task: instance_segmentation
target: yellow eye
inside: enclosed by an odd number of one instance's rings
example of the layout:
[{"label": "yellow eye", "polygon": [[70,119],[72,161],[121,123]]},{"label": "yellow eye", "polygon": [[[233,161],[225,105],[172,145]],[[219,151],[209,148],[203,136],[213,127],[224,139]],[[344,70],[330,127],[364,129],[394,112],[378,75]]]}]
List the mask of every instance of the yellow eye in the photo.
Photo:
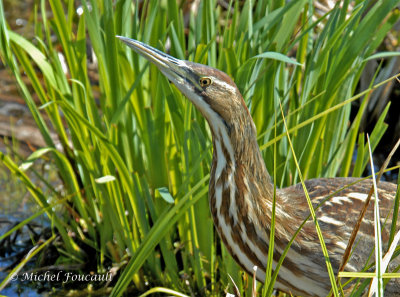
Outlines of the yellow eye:
[{"label": "yellow eye", "polygon": [[210,85],[212,82],[212,80],[208,77],[203,77],[201,78],[200,78],[199,82],[202,87],[206,87]]}]

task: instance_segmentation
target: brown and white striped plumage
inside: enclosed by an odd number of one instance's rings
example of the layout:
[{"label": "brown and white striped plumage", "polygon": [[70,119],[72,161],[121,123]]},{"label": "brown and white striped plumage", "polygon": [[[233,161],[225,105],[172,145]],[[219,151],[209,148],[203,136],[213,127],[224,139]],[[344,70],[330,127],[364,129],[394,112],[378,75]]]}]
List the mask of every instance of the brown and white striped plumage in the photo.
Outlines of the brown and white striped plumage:
[{"label": "brown and white striped plumage", "polygon": [[[258,266],[257,277],[259,281],[264,281],[267,261],[272,210],[273,185],[267,171],[256,140],[256,131],[253,121],[238,89],[230,77],[221,71],[204,65],[176,59],[135,40],[118,37],[137,52],[156,65],[166,77],[177,86],[205,117],[212,131],[213,145],[213,157],[209,188],[210,207],[216,228],[226,247],[234,258],[247,272],[251,272],[254,265]],[[307,296],[327,296],[331,287],[324,259],[314,224],[310,219],[304,226],[298,235],[283,263],[276,284],[276,288],[296,295]],[[324,203],[316,212],[330,256],[333,268],[337,272],[346,246],[363,204],[372,185],[372,181],[363,181],[351,186],[336,194]],[[292,236],[309,213],[304,191],[301,185],[296,185],[277,190],[274,261],[274,267]],[[374,247],[373,202],[369,207],[358,234],[352,256],[344,269],[348,271],[361,271]],[[318,205],[324,198],[341,188],[356,181],[352,178],[323,178],[306,181],[306,186],[314,205]],[[396,188],[394,184],[381,182],[378,190],[380,202],[382,222],[388,216],[383,233],[383,240],[387,243]],[[399,296],[400,288],[400,280],[392,280],[387,287],[384,296]],[[393,263],[396,267],[400,261],[396,258]]]}]

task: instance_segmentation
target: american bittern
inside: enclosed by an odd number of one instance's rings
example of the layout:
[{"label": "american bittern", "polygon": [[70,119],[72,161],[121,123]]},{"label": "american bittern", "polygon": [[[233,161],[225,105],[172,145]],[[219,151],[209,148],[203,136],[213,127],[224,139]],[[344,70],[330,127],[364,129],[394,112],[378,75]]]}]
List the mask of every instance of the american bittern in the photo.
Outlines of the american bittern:
[{"label": "american bittern", "polygon": [[[190,100],[206,119],[212,132],[213,155],[209,187],[209,202],[215,226],[223,242],[233,257],[247,273],[251,273],[254,266],[258,266],[257,279],[264,283],[267,262],[274,187],[265,165],[257,142],[255,125],[240,93],[236,85],[228,75],[221,71],[204,65],[177,59],[138,41],[122,37],[118,37],[139,54],[157,66],[162,73]],[[301,296],[328,296],[331,287],[324,259],[314,224],[310,219],[302,228],[284,261],[275,284],[277,289]],[[337,272],[350,235],[372,184],[371,180],[365,180],[346,188],[324,203],[316,212],[330,256],[333,269]],[[303,187],[299,184],[278,190],[276,194],[276,215],[274,257],[273,266],[274,268],[289,240],[309,213]],[[356,238],[358,242],[348,263],[345,267],[345,271],[361,271],[374,247],[373,207],[371,202]],[[321,178],[305,181],[306,187],[315,206],[331,193],[358,180],[353,178]],[[378,189],[382,218],[389,217],[383,232],[383,241],[388,242],[390,220],[396,189],[394,184],[381,182]],[[400,296],[400,280],[393,280],[386,286],[386,296]],[[394,264],[400,265],[396,258]]]}]

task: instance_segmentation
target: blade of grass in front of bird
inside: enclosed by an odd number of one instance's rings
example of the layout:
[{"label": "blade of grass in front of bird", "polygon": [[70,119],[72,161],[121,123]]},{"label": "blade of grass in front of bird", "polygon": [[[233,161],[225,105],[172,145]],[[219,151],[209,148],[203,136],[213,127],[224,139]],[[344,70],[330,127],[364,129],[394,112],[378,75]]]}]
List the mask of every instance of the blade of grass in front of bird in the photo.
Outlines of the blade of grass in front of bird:
[{"label": "blade of grass in front of bird", "polygon": [[[340,272],[340,277],[345,278],[373,278],[376,276],[376,272],[351,272],[343,271],[345,272]],[[387,279],[395,278],[399,278],[400,277],[400,273],[383,273],[382,276],[382,278]],[[398,236],[400,235],[399,233],[395,235]]]},{"label": "blade of grass in front of bird", "polygon": [[[382,261],[381,266],[382,264],[381,270],[382,272],[386,271],[389,265],[391,259],[393,255],[396,250],[397,244],[399,243],[400,239],[400,230],[394,237],[392,242],[387,252],[383,258]],[[388,275],[392,276],[392,278],[400,278],[400,273],[382,273],[382,278],[383,278]],[[383,290],[384,285],[391,279],[386,279],[388,280],[383,280],[382,288],[382,292]],[[374,278],[371,287],[374,288],[374,282],[378,282],[376,278]],[[373,292],[371,290],[371,297]]]},{"label": "blade of grass in front of bird", "polygon": [[[265,274],[266,275],[264,284],[270,284],[272,275],[274,257],[273,259],[274,249],[275,227],[276,197],[276,192],[277,188],[276,177],[277,170],[276,169],[277,164],[276,163],[277,145],[275,141],[273,149],[274,151],[274,164],[273,168],[274,168],[273,174],[274,186],[274,191],[273,195],[271,219],[270,228],[269,242],[268,253],[268,259]],[[275,124],[274,135],[276,138],[277,128],[277,116],[275,112]],[[267,296],[267,286],[265,285],[262,292],[262,296],[265,297]]]},{"label": "blade of grass in front of bird", "polygon": [[316,217],[314,209],[302,176],[299,165],[297,161],[294,149],[291,142],[289,132],[286,125],[285,117],[283,111],[282,105],[280,105],[281,112],[285,128],[287,135],[288,140],[298,172],[300,178],[310,211],[312,218],[314,222],[322,250],[325,260],[330,281],[332,286],[332,290],[335,297],[340,295],[339,294],[333,270],[331,263],[329,259],[329,253],[328,253],[318,221]]},{"label": "blade of grass in front of bird", "polygon": [[228,284],[232,281],[239,290],[239,292],[245,292],[247,287],[245,281],[243,281],[243,273],[240,267],[237,263],[232,257],[226,248],[224,244],[222,244],[221,251],[221,260],[220,265],[224,265],[222,266],[226,273],[223,274],[221,278],[224,284]]},{"label": "blade of grass in front of bird", "polygon": [[[394,237],[392,241],[390,242],[389,249],[384,258],[385,264],[385,271],[393,255],[397,251],[398,253],[398,249],[397,246],[400,240],[400,231],[398,231],[398,232]],[[391,280],[389,279],[384,279],[384,288],[388,282]],[[392,277],[400,278],[400,274],[398,272],[397,275]],[[398,271],[399,267],[397,267],[396,266],[395,271]],[[397,222],[394,220],[393,218],[393,222]],[[385,272],[383,275],[384,278],[385,274]],[[398,254],[395,256],[398,257]]]},{"label": "blade of grass in front of bird", "polygon": [[[303,221],[295,232],[287,245],[282,253],[282,254],[276,266],[270,282],[268,286],[266,295],[269,296],[272,294],[274,288],[274,284],[276,280],[281,266],[291,246],[299,233],[302,229],[305,223],[311,218],[311,214],[309,214]],[[337,190],[326,197],[322,200],[320,204],[316,206],[315,211],[322,205],[331,198],[336,196],[339,193],[344,190],[348,187],[353,185],[354,184],[360,182],[358,181],[351,184],[345,186]]]},{"label": "blade of grass in front of bird", "polygon": [[394,211],[393,209],[392,223],[389,238],[389,244],[391,244],[393,242],[394,236],[395,233],[397,228],[396,228],[398,217],[400,201],[400,171],[399,169],[397,184],[398,185],[395,198],[395,202],[393,207]]},{"label": "blade of grass in front of bird", "polygon": [[379,209],[379,200],[375,173],[371,145],[367,134],[367,142],[369,150],[370,163],[373,180],[374,194],[374,217],[375,251],[375,276],[371,284],[370,289],[368,296],[371,297],[375,292],[377,297],[383,296],[383,285],[382,274],[384,270],[382,258],[382,243],[380,218]]},{"label": "blade of grass in front of bird", "polygon": [[[363,208],[360,212],[359,217],[350,237],[345,251],[343,256],[341,266],[340,264],[339,272],[342,272],[351,254],[351,250],[354,242],[367,208],[370,200],[374,190],[371,189],[366,200]],[[400,143],[400,139],[399,141],[392,150],[382,166],[380,170],[377,178],[378,182],[374,181],[376,180],[375,174],[373,174],[374,183],[378,183],[390,160],[395,151]],[[357,289],[357,295],[362,293],[362,289]],[[365,264],[365,270],[368,269],[368,265],[369,259]],[[370,141],[368,144],[369,151],[373,151],[370,147]],[[373,256],[371,251],[370,258]]]},{"label": "blade of grass in front of bird", "polygon": [[[381,177],[394,153],[400,144],[400,139],[389,154],[381,168],[377,177],[377,179],[374,174],[373,177],[375,181],[375,177],[377,181],[376,183],[378,183]],[[346,252],[350,249],[356,233],[359,227],[359,225],[361,221],[362,216],[361,216],[358,221],[357,226],[354,228],[353,233],[349,241],[349,245],[346,249],[345,255],[349,254]],[[366,282],[364,281],[362,286],[356,290],[355,295],[355,296],[359,296],[363,291],[362,287],[363,289],[366,285]],[[372,265],[368,265],[369,260],[368,260],[365,265],[364,271],[365,270],[369,269]],[[344,256],[343,259],[343,263],[347,262],[348,256]],[[392,220],[393,220],[394,215],[395,217],[396,210],[394,210]],[[396,225],[396,221],[392,221],[392,228],[393,226],[393,222],[395,226]],[[341,271],[344,265],[344,264],[341,265],[340,271]],[[364,207],[363,211],[364,213],[367,203]],[[371,252],[370,257],[371,258],[373,254],[373,252]],[[388,213],[387,218],[389,217],[390,213]],[[382,269],[382,271],[385,271],[386,267],[385,269]],[[368,198],[367,202],[370,199]],[[372,192],[370,192],[371,196]],[[370,151],[370,146],[369,149]],[[386,224],[386,219],[385,221]]]}]

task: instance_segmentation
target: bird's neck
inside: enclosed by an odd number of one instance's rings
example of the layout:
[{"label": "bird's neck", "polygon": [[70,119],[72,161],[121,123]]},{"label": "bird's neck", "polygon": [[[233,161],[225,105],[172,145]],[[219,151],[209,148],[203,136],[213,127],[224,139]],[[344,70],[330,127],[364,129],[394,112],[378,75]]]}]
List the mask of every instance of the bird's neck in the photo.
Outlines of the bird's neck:
[{"label": "bird's neck", "polygon": [[[257,143],[255,126],[250,117],[244,125],[230,126],[225,124],[210,126],[213,134],[213,144],[214,148],[209,190],[210,207],[215,226],[221,238],[232,255],[248,272],[252,271],[253,266],[266,267],[266,257],[268,250],[274,188],[267,171]],[[265,275],[261,268],[256,276],[260,279],[264,279]],[[277,224],[281,213],[285,213],[280,209],[276,209]],[[248,255],[244,254],[243,250],[250,251]],[[247,245],[252,242],[251,248]],[[279,208],[279,202],[275,206]]]},{"label": "bird's neck", "polygon": [[226,222],[232,221],[232,223],[241,222],[245,219],[250,218],[262,218],[262,221],[252,223],[266,229],[271,216],[272,208],[272,201],[274,193],[273,187],[258,145],[256,137],[256,130],[250,115],[243,114],[244,118],[239,122],[242,124],[235,123],[231,125],[224,124],[218,125],[214,125],[212,128],[214,152],[210,182],[210,190],[209,195],[211,208],[214,217],[224,217]]},{"label": "bird's neck", "polygon": [[[215,118],[213,122],[209,121],[213,136],[213,159],[210,177],[209,194],[210,207],[215,226],[222,240],[231,254],[241,265],[246,271],[251,272],[255,265],[260,268],[257,272],[257,278],[262,280],[266,277],[263,268],[267,266],[267,259],[273,207],[274,187],[268,173],[257,142],[255,126],[247,110],[247,114],[243,113],[241,118],[228,124]],[[277,189],[275,208],[275,226],[274,247],[283,250],[293,234],[293,228],[297,228],[295,223],[288,214],[292,212],[291,207]],[[273,253],[278,257],[275,261],[279,258],[279,253]]]}]

